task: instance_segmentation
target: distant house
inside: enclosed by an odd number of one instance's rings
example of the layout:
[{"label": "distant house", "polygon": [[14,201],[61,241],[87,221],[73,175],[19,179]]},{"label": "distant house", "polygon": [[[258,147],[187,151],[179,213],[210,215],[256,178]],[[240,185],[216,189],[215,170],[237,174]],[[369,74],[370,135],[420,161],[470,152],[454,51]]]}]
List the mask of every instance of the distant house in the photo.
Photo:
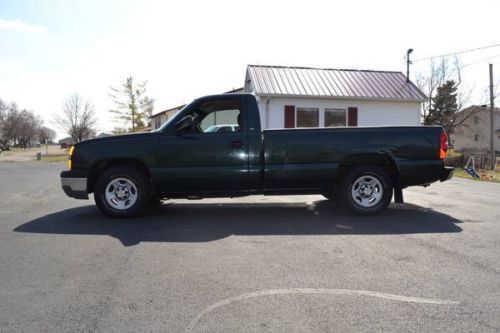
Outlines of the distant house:
[{"label": "distant house", "polygon": [[109,137],[113,135],[113,134],[108,133],[104,132],[102,132],[95,137],[96,138],[100,138]]},{"label": "distant house", "polygon": [[58,141],[58,143],[61,147],[62,148],[68,148],[75,144],[75,142],[72,137],[67,137]]},{"label": "distant house", "polygon": [[161,111],[151,116],[152,120],[151,122],[152,128],[154,130],[155,130],[159,128],[164,123],[169,119],[176,113],[185,106],[181,105],[176,107],[169,109]]},{"label": "distant house", "polygon": [[[471,106],[461,111],[457,116],[457,121],[466,118],[461,125],[456,127],[450,135],[450,143],[457,151],[486,152],[490,150],[490,108],[482,106]],[[495,108],[494,123],[494,149],[500,154],[500,108]]]},{"label": "distant house", "polygon": [[[413,126],[421,124],[421,103],[426,100],[426,95],[404,76],[401,72],[387,71],[337,69],[256,65],[247,66],[244,87],[230,92],[245,92],[254,94],[258,102],[262,129],[306,127],[372,126],[409,125]],[[163,111],[153,116],[153,127],[157,128],[183,107],[181,106]]]}]

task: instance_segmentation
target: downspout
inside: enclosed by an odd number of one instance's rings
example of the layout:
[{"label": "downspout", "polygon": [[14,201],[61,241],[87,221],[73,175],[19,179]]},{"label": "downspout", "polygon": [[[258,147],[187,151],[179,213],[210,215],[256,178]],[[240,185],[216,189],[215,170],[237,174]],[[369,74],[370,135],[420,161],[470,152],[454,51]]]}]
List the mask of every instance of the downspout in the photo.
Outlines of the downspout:
[{"label": "downspout", "polygon": [[269,127],[269,108],[270,98],[268,98],[266,102],[266,129],[270,128]]}]

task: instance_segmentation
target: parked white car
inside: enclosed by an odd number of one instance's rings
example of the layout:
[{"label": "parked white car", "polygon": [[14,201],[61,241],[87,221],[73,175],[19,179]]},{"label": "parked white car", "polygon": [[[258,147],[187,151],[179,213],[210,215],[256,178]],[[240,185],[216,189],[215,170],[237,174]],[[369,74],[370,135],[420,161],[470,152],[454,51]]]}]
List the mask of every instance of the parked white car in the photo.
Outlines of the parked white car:
[{"label": "parked white car", "polygon": [[204,132],[205,133],[216,133],[231,132],[235,132],[239,131],[239,126],[236,124],[225,124],[223,125],[214,125],[207,128]]}]

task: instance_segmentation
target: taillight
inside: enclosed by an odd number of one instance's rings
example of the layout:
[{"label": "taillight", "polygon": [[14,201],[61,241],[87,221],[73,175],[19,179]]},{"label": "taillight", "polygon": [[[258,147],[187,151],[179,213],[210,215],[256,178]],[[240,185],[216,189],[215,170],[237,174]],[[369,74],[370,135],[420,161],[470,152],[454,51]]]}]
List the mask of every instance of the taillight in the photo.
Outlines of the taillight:
[{"label": "taillight", "polygon": [[443,160],[445,159],[447,155],[448,143],[448,136],[444,129],[441,131],[440,138],[440,143],[439,154],[439,158]]}]

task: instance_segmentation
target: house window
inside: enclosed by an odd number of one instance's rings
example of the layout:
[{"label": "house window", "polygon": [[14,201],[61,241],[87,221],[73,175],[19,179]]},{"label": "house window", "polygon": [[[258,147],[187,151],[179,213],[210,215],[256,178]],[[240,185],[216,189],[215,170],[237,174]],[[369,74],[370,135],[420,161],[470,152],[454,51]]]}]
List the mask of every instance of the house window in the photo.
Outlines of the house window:
[{"label": "house window", "polygon": [[346,126],[346,110],[344,109],[338,109],[326,108],[324,114],[324,127],[333,127]]},{"label": "house window", "polygon": [[296,127],[319,127],[319,110],[318,108],[314,108],[298,107],[296,113]]},{"label": "house window", "polygon": [[474,136],[474,141],[477,141],[475,142],[479,141],[479,136],[480,135],[476,134]]},{"label": "house window", "polygon": [[475,125],[479,124],[479,117],[478,116],[474,116],[474,124],[477,124]]}]

